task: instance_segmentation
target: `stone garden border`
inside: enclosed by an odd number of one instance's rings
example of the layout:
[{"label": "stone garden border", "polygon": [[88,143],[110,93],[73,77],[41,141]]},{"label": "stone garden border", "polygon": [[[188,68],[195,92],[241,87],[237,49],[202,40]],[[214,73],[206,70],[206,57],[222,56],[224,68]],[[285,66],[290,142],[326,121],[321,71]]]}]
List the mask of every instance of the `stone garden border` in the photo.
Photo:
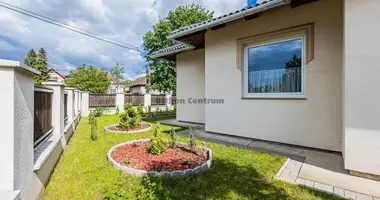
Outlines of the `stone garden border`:
[{"label": "stone garden border", "polygon": [[[148,171],[131,168],[122,165],[115,161],[111,156],[113,151],[117,148],[124,145],[131,144],[139,142],[148,142],[152,140],[149,138],[147,139],[143,139],[131,141],[119,144],[112,147],[109,151],[107,155],[108,160],[112,163],[114,167],[125,172],[125,173],[134,175],[138,177],[142,177],[146,175],[149,176],[157,175],[158,176],[163,177],[180,178],[195,175],[202,172],[206,171],[211,168],[212,162],[212,153],[211,149],[197,146],[196,148],[202,149],[208,152],[208,160],[200,166],[198,166],[193,169],[179,170],[170,172],[166,171],[160,172]],[[177,142],[177,144],[187,145],[185,143]]]},{"label": "stone garden border", "polygon": [[143,124],[147,124],[150,126],[147,128],[138,130],[126,131],[118,131],[110,129],[110,128],[118,125],[120,124],[115,124],[109,125],[105,127],[104,126],[104,131],[112,133],[126,134],[133,133],[138,133],[148,131],[152,129],[152,125],[148,123],[141,123]]}]

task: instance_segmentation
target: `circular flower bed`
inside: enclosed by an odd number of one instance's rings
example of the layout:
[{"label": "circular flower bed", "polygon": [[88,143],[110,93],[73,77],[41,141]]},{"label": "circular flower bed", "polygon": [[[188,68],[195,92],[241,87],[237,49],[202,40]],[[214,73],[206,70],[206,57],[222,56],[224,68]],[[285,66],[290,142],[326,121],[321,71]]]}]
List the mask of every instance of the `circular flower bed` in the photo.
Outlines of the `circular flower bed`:
[{"label": "circular flower bed", "polygon": [[109,150],[107,157],[117,169],[122,170],[127,173],[139,176],[147,175],[151,176],[156,173],[158,176],[169,177],[183,177],[197,174],[207,170],[211,167],[212,159],[212,153],[210,149],[201,147],[196,147],[195,152],[191,151],[188,145],[178,142],[175,148],[168,148],[160,155],[153,155],[149,153],[148,149],[152,139],[143,139],[128,142],[116,145]]},{"label": "circular flower bed", "polygon": [[152,128],[150,124],[146,123],[141,123],[141,125],[138,125],[134,128],[130,128],[128,129],[122,128],[120,124],[115,124],[107,126],[104,129],[105,131],[113,133],[124,133],[122,134],[129,133],[135,133],[144,132],[150,130]]}]

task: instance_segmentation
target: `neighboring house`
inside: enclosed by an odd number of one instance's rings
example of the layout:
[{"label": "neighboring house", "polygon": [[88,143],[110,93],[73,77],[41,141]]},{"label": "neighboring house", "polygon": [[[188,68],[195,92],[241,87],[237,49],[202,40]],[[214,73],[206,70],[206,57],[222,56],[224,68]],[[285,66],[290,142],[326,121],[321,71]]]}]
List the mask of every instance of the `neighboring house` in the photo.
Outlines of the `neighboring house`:
[{"label": "neighboring house", "polygon": [[122,85],[118,85],[116,80],[111,74],[107,72],[106,74],[107,78],[111,80],[111,84],[108,89],[108,94],[124,93],[124,86]]},{"label": "neighboring house", "polygon": [[49,69],[48,72],[49,79],[53,79],[57,81],[58,82],[64,82],[67,77],[67,75],[62,74],[57,71],[58,70],[53,69]]},{"label": "neighboring house", "polygon": [[[177,120],[199,123],[204,123],[206,131],[290,144],[339,152],[343,154],[345,168],[351,171],[380,176],[380,92],[378,87],[380,83],[380,27],[377,22],[380,17],[380,1],[336,0],[269,0],[264,3],[253,6],[210,20],[178,29],[169,34],[167,38],[178,43],[173,46],[153,53],[152,57],[176,61],[177,79],[177,100],[183,99],[186,101],[177,104]],[[210,103],[188,103],[194,100],[206,100],[222,99],[224,104]]]},{"label": "neighboring house", "polygon": [[131,82],[130,93],[138,93],[142,94],[146,93],[146,88],[147,80],[145,75],[141,75]]}]

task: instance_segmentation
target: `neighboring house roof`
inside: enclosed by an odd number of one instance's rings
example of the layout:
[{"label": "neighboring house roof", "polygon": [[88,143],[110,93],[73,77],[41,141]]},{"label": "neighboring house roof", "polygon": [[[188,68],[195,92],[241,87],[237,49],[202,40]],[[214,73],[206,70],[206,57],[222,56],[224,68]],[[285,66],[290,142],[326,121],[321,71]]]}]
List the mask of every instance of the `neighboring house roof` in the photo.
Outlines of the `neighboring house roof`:
[{"label": "neighboring house roof", "polygon": [[[151,58],[157,58],[164,57],[170,60],[175,60],[175,54],[177,54],[189,50],[197,48],[204,48],[204,34],[207,29],[210,28],[215,30],[221,26],[222,27],[227,23],[243,18],[247,20],[256,18],[258,13],[291,3],[291,7],[295,7],[305,3],[311,2],[317,0],[268,0],[261,3],[243,8],[234,12],[227,14],[208,20],[204,21],[177,29],[171,32],[167,37],[167,39],[173,40],[178,43],[170,47],[159,50],[152,53]],[[194,40],[188,39],[192,37],[197,39]]]},{"label": "neighboring house roof", "polygon": [[106,72],[106,77],[111,80],[114,80],[114,78],[110,73]]},{"label": "neighboring house roof", "polygon": [[131,85],[132,87],[135,86],[145,86],[147,82],[146,77],[147,76],[141,76],[132,81]]},{"label": "neighboring house roof", "polygon": [[58,71],[52,68],[48,70],[48,74],[50,72],[52,72],[57,74],[64,79],[68,78],[67,77],[67,75],[59,73]]}]

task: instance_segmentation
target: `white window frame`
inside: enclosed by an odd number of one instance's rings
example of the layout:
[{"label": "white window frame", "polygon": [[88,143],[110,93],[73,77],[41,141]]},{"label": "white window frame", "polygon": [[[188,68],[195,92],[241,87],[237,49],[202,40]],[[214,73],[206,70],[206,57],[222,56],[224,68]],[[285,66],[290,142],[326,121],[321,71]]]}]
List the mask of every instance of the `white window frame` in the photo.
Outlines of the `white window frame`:
[{"label": "white window frame", "polygon": [[[258,43],[247,45],[244,49],[244,54],[243,85],[243,90],[244,98],[273,98],[296,99],[302,99],[306,98],[306,47],[306,38],[305,33],[301,35],[297,35],[290,37],[269,40]],[[302,92],[284,93],[249,93],[248,90],[248,49],[267,45],[276,44],[293,40],[301,40],[302,46],[302,55],[301,78],[301,86]]]}]

